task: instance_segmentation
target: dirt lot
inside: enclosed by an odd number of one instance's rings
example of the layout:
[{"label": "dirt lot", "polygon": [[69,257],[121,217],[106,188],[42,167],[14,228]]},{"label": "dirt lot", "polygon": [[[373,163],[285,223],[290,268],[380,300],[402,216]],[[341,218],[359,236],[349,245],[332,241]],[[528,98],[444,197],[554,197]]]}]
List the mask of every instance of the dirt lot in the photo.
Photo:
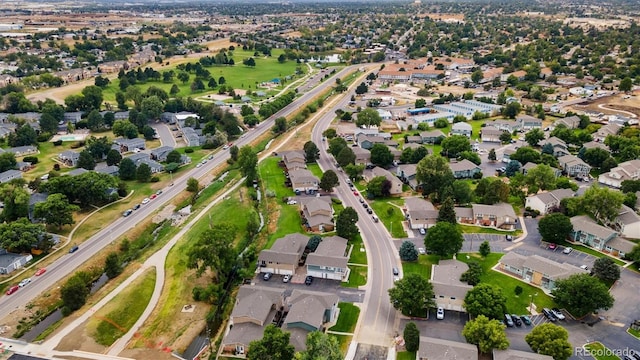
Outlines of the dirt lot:
[{"label": "dirt lot", "polygon": [[576,110],[599,112],[612,115],[630,116],[629,112],[640,118],[640,97],[636,96],[632,96],[626,100],[623,95],[615,95],[608,97],[598,99],[586,105],[579,105],[572,107]]}]

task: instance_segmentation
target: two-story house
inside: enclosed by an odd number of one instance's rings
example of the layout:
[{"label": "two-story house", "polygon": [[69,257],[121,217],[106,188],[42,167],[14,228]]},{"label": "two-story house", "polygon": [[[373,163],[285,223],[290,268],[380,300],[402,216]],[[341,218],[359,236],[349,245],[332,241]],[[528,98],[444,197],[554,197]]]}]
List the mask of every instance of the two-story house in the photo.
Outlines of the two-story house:
[{"label": "two-story house", "polygon": [[11,181],[12,180],[17,179],[21,179],[22,177],[22,172],[18,170],[8,170],[1,173],[0,174],[0,183],[6,183]]},{"label": "two-story house", "polygon": [[58,159],[67,166],[72,167],[76,167],[78,164],[80,153],[75,151],[69,150],[65,150],[67,151],[64,151],[58,155]]},{"label": "two-story house", "polygon": [[154,160],[160,162],[165,162],[167,159],[168,154],[174,150],[174,148],[170,146],[160,146],[160,147],[153,149],[150,153],[150,158]]},{"label": "two-story house", "polygon": [[546,140],[542,140],[542,146],[546,145],[547,144],[551,144],[553,148],[553,156],[557,158],[562,157],[560,156],[570,155],[567,145],[564,141],[556,137],[551,137]]},{"label": "two-story house", "polygon": [[573,155],[565,155],[558,158],[558,162],[564,173],[570,176],[578,178],[588,178],[591,170],[591,166],[587,164],[581,159]]},{"label": "two-story house", "polygon": [[610,224],[611,227],[619,232],[623,237],[629,238],[640,239],[640,216],[634,210],[627,206],[623,204],[620,210],[618,215],[612,224]]},{"label": "two-story house", "polygon": [[401,164],[396,169],[396,176],[404,183],[409,185],[413,190],[417,190],[418,184],[416,179],[417,171],[417,164]]},{"label": "two-story house", "polygon": [[608,252],[614,256],[623,257],[633,249],[635,243],[618,237],[617,232],[609,228],[600,225],[586,215],[580,215],[571,218],[573,229],[569,236],[572,241],[579,242],[594,248],[600,251]]},{"label": "two-story house", "polygon": [[628,180],[640,180],[640,159],[635,159],[618,164],[618,166],[612,169],[608,173],[600,174],[598,178],[598,182],[602,184],[617,188],[620,188],[623,181]]},{"label": "two-story house", "polygon": [[352,147],[351,149],[356,157],[355,162],[355,164],[362,164],[366,165],[371,163],[371,153],[369,150],[358,147]]},{"label": "two-story house", "polygon": [[599,128],[593,136],[594,140],[598,141],[599,142],[604,142],[607,136],[612,135],[617,135],[620,130],[623,126],[618,124],[612,123],[610,123],[606,125]]},{"label": "two-story house", "polygon": [[525,132],[529,131],[533,129],[541,129],[542,127],[542,120],[529,115],[524,114],[516,116],[516,120],[519,124],[519,127],[520,131],[525,131]]},{"label": "two-story house", "polygon": [[288,311],[283,322],[283,330],[291,333],[290,338],[290,342],[298,352],[306,350],[306,341],[308,333],[315,331],[323,331],[337,322],[339,295],[329,293],[305,291],[294,289],[289,297],[285,299],[285,307]]},{"label": "two-story house", "polygon": [[271,248],[262,250],[258,257],[258,263],[261,273],[270,273],[284,275],[294,275],[297,268],[302,257],[304,250],[307,245],[309,238],[302,234],[296,233],[287,235],[282,238],[276,240]]},{"label": "two-story house", "polygon": [[456,179],[473,178],[475,174],[479,173],[482,171],[480,167],[467,159],[464,159],[460,161],[450,161],[449,166],[453,174]]},{"label": "two-story house", "polygon": [[292,188],[297,192],[314,192],[318,190],[319,179],[312,174],[310,170],[304,169],[296,169],[288,172],[289,179],[291,183]]},{"label": "two-story house", "polygon": [[440,260],[438,264],[433,264],[430,281],[432,282],[436,305],[447,310],[451,310],[461,312],[465,311],[463,304],[466,293],[474,287],[460,280],[461,275],[469,269],[466,263],[454,259],[452,260]]},{"label": "two-story house", "polygon": [[459,207],[455,208],[457,223],[497,228],[505,230],[514,230],[517,221],[517,217],[511,205],[507,203],[500,203],[493,205],[473,204],[471,208]]},{"label": "two-story house", "polygon": [[558,210],[560,206],[561,201],[566,198],[573,197],[575,193],[570,189],[557,189],[551,191],[539,193],[534,195],[528,196],[525,201],[525,207],[533,209],[539,211],[541,215],[545,215]]},{"label": "two-story house", "polygon": [[414,230],[422,229],[426,229],[436,224],[439,212],[438,211],[431,202],[419,197],[411,197],[405,199],[405,205],[404,207],[405,217],[408,221],[410,228]]},{"label": "two-story house", "polygon": [[347,240],[338,236],[332,236],[328,237],[324,237],[314,252],[307,255],[306,264],[306,270],[307,276],[312,276],[315,278],[329,279],[342,281],[348,278],[349,270],[347,265],[348,261],[347,246]]},{"label": "two-story house", "polygon": [[452,135],[463,135],[469,137],[471,137],[472,133],[472,126],[469,124],[465,122],[458,122],[453,124],[450,133]]},{"label": "two-story house", "polygon": [[588,273],[588,271],[567,263],[559,263],[549,259],[536,255],[525,256],[512,252],[507,252],[499,261],[498,267],[501,271],[505,272],[522,280],[527,283],[540,287],[547,291],[553,290],[557,281],[568,277],[575,274],[579,274]]},{"label": "two-story house", "polygon": [[304,151],[300,150],[295,150],[291,151],[281,152],[282,162],[285,168],[289,171],[299,169],[306,169],[306,164],[305,155]]},{"label": "two-story house", "polygon": [[498,129],[499,130],[504,132],[505,131],[512,133],[519,130],[520,126],[518,122],[514,120],[512,120],[499,119],[491,122],[487,125]]},{"label": "two-story house", "polygon": [[481,129],[481,133],[480,137],[483,142],[495,142],[499,143],[501,142],[500,137],[502,135],[503,131],[491,126],[486,126]]},{"label": "two-story house", "polygon": [[581,119],[578,116],[574,115],[568,117],[556,120],[553,125],[556,127],[560,125],[562,125],[569,129],[576,129],[579,127]]},{"label": "two-story house", "polygon": [[318,197],[306,198],[302,197],[299,199],[303,221],[306,225],[309,231],[320,232],[333,231],[334,227],[333,217],[334,213],[331,203],[331,198],[328,196]]},{"label": "two-story house", "polygon": [[142,138],[124,139],[126,138],[118,138],[114,140],[114,144],[121,146],[120,152],[123,153],[138,150],[145,150],[145,140]]}]

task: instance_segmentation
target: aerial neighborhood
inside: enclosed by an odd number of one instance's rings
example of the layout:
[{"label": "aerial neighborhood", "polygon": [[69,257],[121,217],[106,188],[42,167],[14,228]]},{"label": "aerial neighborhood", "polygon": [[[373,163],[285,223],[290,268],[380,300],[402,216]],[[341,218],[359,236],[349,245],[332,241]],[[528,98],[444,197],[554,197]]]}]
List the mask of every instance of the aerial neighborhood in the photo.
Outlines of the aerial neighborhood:
[{"label": "aerial neighborhood", "polygon": [[636,302],[640,273],[640,56],[638,46],[640,11],[634,4],[457,2],[317,2],[161,3],[8,2],[0,13],[0,286],[0,359],[304,359],[495,360],[640,359],[640,311]]}]

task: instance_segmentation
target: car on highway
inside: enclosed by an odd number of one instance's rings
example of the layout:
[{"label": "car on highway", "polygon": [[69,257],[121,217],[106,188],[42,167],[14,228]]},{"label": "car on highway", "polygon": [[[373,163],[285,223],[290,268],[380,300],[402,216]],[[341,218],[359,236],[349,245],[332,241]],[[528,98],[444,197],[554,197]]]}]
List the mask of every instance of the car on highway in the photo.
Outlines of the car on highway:
[{"label": "car on highway", "polygon": [[565,320],[566,318],[565,316],[560,309],[556,308],[552,308],[551,310],[556,317],[560,320]]},{"label": "car on highway", "polygon": [[124,216],[122,217],[128,217],[133,211],[132,209],[128,209],[124,211],[122,215]]},{"label": "car on highway", "polygon": [[141,203],[144,205],[148,203],[149,203],[150,199],[148,198],[144,198]]},{"label": "car on highway", "polygon": [[150,197],[151,200],[155,199],[157,196],[157,194],[152,194]]},{"label": "car on highway", "polygon": [[550,250],[555,250],[557,247],[558,246],[554,243],[549,243],[548,248]]},{"label": "car on highway", "polygon": [[164,192],[161,190],[157,190],[156,192],[156,196],[158,196],[162,194]]},{"label": "car on highway", "polygon": [[520,316],[520,317],[522,321],[525,325],[531,325],[532,323],[530,317],[526,315],[524,315]]},{"label": "car on highway", "polygon": [[306,275],[305,281],[305,285],[310,286],[312,284],[313,280],[313,276],[309,275],[307,277]]},{"label": "car on highway", "polygon": [[291,277],[291,275],[287,274],[285,276],[284,274],[283,281],[282,279],[283,283],[288,283],[290,281]]},{"label": "car on highway", "polygon": [[355,196],[359,196],[359,193],[357,191],[353,191],[353,193]]},{"label": "car on highway", "polygon": [[31,278],[26,278],[21,281],[20,282],[18,285],[19,287],[23,287],[29,284],[30,282],[31,284]]},{"label": "car on highway", "polygon": [[132,209],[135,210],[139,209],[141,206],[140,204],[135,204],[137,205],[134,205]]},{"label": "car on highway", "polygon": [[437,320],[443,320],[445,315],[444,310],[442,307],[438,307],[437,309],[436,316]]},{"label": "car on highway", "polygon": [[79,246],[75,245],[76,246],[71,247],[69,251],[69,253],[75,253],[79,248]]},{"label": "car on highway", "polygon": [[46,268],[42,268],[38,269],[35,273],[35,276],[39,276],[45,273],[46,272]]},{"label": "car on highway", "polygon": [[20,287],[18,285],[14,285],[14,286],[9,287],[7,291],[6,292],[7,295],[10,295],[18,291]]},{"label": "car on highway", "polygon": [[572,252],[572,248],[570,247],[565,247],[563,251],[563,254],[570,254]]}]

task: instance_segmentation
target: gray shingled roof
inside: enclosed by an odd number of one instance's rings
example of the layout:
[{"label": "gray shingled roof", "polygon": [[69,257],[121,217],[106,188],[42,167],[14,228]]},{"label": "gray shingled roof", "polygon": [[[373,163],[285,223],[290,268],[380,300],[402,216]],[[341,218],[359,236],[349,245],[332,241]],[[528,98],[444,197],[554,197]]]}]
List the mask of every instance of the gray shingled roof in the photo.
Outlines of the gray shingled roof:
[{"label": "gray shingled roof", "polygon": [[290,306],[289,312],[284,322],[289,328],[291,323],[299,322],[307,324],[319,330],[324,322],[324,314],[325,310],[329,309],[340,300],[338,296],[334,294],[315,292],[303,291],[295,289],[287,300],[287,302]]},{"label": "gray shingled roof", "polygon": [[284,237],[276,240],[271,249],[266,249],[261,251],[258,257],[259,261],[287,264],[297,264],[308,242],[308,237],[302,234],[296,233],[287,235]]},{"label": "gray shingled roof", "polygon": [[598,224],[586,215],[581,215],[579,216],[575,216],[570,219],[574,229],[574,232],[578,230],[584,232],[594,235],[602,239],[606,239],[617,232],[605,227]]},{"label": "gray shingled roof", "polygon": [[265,325],[269,314],[274,309],[282,305],[282,302],[284,289],[261,287],[263,286],[254,286],[246,285],[240,287],[236,299],[235,305],[230,318],[239,317],[247,317],[255,320]]},{"label": "gray shingled roof", "polygon": [[344,269],[347,267],[348,258],[346,256],[347,240],[337,236],[330,236],[332,237],[327,237],[322,240],[315,252],[309,254],[306,261],[307,265],[313,265],[326,266]]},{"label": "gray shingled roof", "polygon": [[438,360],[469,360],[478,358],[478,353],[477,346],[461,342],[457,342],[428,337],[420,337],[420,344],[418,352],[419,359]]},{"label": "gray shingled roof", "polygon": [[522,351],[511,349],[505,350],[493,350],[493,360],[553,360],[552,356],[545,355],[529,352]]}]

